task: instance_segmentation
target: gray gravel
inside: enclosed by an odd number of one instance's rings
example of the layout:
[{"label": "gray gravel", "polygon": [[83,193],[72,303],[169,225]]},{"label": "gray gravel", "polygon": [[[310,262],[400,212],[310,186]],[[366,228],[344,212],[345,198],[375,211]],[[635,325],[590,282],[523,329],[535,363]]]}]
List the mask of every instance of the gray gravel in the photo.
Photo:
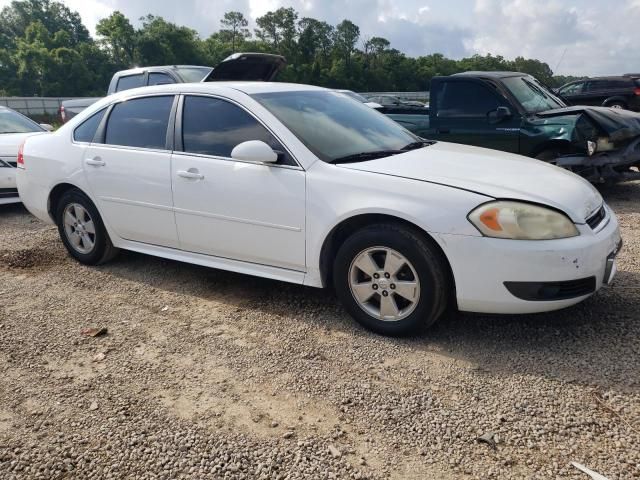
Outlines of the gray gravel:
[{"label": "gray gravel", "polygon": [[[452,314],[421,338],[399,340],[376,336],[357,327],[327,292],[127,253],[105,267],[87,268],[69,260],[54,230],[32,218],[20,206],[0,207],[0,478],[208,478],[249,479],[388,478],[445,479],[470,478],[589,479],[569,464],[574,460],[614,480],[640,477],[640,182],[611,188],[603,192],[621,219],[625,243],[617,283],[580,306],[552,314],[521,317],[480,316]],[[92,338],[81,335],[82,328],[107,327],[107,335]],[[476,441],[485,433],[495,444]]]}]

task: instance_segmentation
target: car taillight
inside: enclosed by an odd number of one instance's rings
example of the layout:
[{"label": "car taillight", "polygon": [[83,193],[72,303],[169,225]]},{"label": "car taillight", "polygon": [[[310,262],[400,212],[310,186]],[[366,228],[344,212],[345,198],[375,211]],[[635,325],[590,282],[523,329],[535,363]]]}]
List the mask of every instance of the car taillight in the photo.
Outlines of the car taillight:
[{"label": "car taillight", "polygon": [[636,96],[640,96],[640,87],[639,87],[635,89],[634,92]]},{"label": "car taillight", "polygon": [[66,118],[65,107],[61,105],[59,110],[61,119],[63,123],[66,122]]},{"label": "car taillight", "polygon": [[25,168],[23,151],[25,143],[23,142],[20,146],[18,151],[17,158],[17,168],[25,169],[23,168]]}]

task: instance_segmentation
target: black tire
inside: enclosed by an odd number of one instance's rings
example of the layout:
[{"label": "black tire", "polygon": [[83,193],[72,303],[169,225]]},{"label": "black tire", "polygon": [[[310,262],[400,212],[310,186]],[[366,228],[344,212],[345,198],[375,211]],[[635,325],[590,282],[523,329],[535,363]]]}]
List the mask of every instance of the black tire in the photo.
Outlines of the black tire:
[{"label": "black tire", "polygon": [[[452,285],[448,265],[441,252],[433,243],[420,232],[409,227],[391,223],[370,225],[354,233],[340,246],[334,261],[333,280],[337,296],[350,315],[363,326],[373,331],[384,335],[399,336],[422,332],[438,320],[446,309],[452,289]],[[359,304],[351,290],[350,283],[351,265],[362,252],[373,247],[382,247],[392,249],[407,259],[413,267],[419,280],[420,292],[418,299],[410,314],[404,318],[394,321],[384,321],[368,312]]]},{"label": "black tire", "polygon": [[[103,224],[101,217],[92,201],[79,189],[71,189],[63,194],[56,207],[56,221],[61,239],[70,255],[83,264],[90,265],[98,265],[107,262],[115,257],[119,253],[119,249],[114,247]],[[79,251],[73,246],[65,229],[64,217],[66,208],[73,204],[78,204],[86,210],[93,221],[95,233],[92,237],[94,241],[93,247],[85,253]]]}]

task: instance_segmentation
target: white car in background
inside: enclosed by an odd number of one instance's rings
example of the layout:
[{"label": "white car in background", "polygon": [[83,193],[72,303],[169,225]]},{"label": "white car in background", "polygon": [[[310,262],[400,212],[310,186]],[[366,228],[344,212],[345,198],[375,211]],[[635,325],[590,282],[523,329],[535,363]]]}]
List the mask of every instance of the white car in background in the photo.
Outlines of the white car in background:
[{"label": "white car in background", "polygon": [[383,107],[380,104],[370,101],[362,95],[352,91],[343,89],[339,89],[335,92],[341,93],[350,97],[362,103],[371,108],[376,109],[380,109]]},{"label": "white car in background", "polygon": [[365,326],[383,334],[406,334],[433,324],[451,304],[463,311],[512,314],[556,310],[583,301],[613,279],[620,242],[619,223],[598,192],[587,181],[567,171],[539,161],[495,151],[420,139],[382,114],[340,93],[310,86],[255,81],[165,85],[125,91],[98,102],[52,134],[28,138],[18,159],[18,187],[25,206],[39,219],[56,224],[69,254],[84,264],[95,265],[111,259],[120,249],[316,287],[333,286],[348,312]]},{"label": "white car in background", "polygon": [[0,106],[0,205],[12,203],[19,203],[20,201],[16,184],[16,173],[17,155],[19,147],[27,137],[37,134],[46,132],[49,125],[40,125],[21,114],[9,108]]}]

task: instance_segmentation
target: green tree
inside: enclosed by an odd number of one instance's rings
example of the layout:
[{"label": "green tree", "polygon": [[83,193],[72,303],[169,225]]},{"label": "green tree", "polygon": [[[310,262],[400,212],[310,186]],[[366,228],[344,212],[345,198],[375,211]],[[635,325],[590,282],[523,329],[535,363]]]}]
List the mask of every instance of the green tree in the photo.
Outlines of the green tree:
[{"label": "green tree", "polygon": [[116,11],[108,17],[100,20],[96,27],[96,33],[103,38],[101,42],[109,52],[110,55],[115,63],[125,66],[130,66],[134,63],[134,59],[136,46],[136,32],[129,20],[120,11]]},{"label": "green tree", "polygon": [[340,57],[344,60],[346,67],[351,63],[351,57],[355,50],[355,47],[360,35],[360,31],[358,26],[348,20],[344,20],[336,26],[334,37],[334,43],[335,49]]},{"label": "green tree", "polygon": [[225,13],[223,18],[220,23],[224,28],[220,30],[219,34],[229,36],[232,47],[232,52],[236,52],[236,47],[244,40],[251,37],[251,34],[248,28],[248,21],[241,12],[232,11]]}]

